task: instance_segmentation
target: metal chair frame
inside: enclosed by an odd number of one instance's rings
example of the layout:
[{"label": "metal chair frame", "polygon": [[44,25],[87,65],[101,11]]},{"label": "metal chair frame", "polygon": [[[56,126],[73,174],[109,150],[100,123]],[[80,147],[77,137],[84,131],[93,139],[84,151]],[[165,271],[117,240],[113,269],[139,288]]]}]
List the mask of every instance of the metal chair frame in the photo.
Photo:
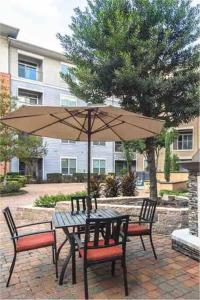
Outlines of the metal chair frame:
[{"label": "metal chair frame", "polygon": [[[74,196],[72,197],[71,198],[71,209],[72,213],[78,213],[81,211],[86,212],[87,210],[87,196]],[[80,237],[81,234],[85,233],[85,227],[79,226],[75,227],[77,228],[73,228],[73,230],[74,234],[76,230]],[[57,259],[59,259],[59,255],[61,250],[65,244],[68,240],[68,237],[67,234],[65,239],[58,249],[57,254]],[[97,200],[94,196],[91,200],[94,200],[92,201],[94,204],[94,208],[96,211],[97,207]]]},{"label": "metal chair frame", "polygon": [[[16,226],[13,217],[9,208],[10,207],[6,207],[3,211],[4,216],[10,232],[14,248],[14,255],[9,272],[9,276],[6,285],[7,288],[9,285],[16,261],[17,253],[23,252],[29,250],[23,250],[21,251],[17,250],[16,243],[16,241],[22,237],[34,235],[44,233],[52,232],[54,235],[54,245],[50,246],[45,246],[37,248],[37,249],[45,247],[52,247],[52,250],[53,262],[55,265],[56,273],[56,277],[58,277],[57,257],[56,252],[57,252],[56,239],[56,233],[54,229],[53,230],[52,222],[50,221],[40,222],[28,224],[25,224],[20,226]],[[19,229],[31,226],[39,225],[42,224],[50,224],[51,228],[50,230],[46,230],[33,232],[24,234],[20,234],[18,233],[18,229]]]},{"label": "metal chair frame", "polygon": [[153,243],[152,234],[152,229],[154,221],[155,212],[156,210],[157,202],[156,200],[148,199],[143,199],[141,210],[139,216],[133,216],[139,218],[139,221],[134,222],[132,221],[129,222],[129,224],[148,224],[149,226],[148,230],[149,229],[146,233],[138,234],[130,235],[132,234],[127,233],[127,236],[139,236],[141,240],[142,245],[144,250],[146,250],[142,236],[147,235],[150,237],[150,241],[153,252],[155,259],[157,259],[157,254],[156,256],[155,248]]},{"label": "metal chair frame", "polygon": [[[76,252],[75,250],[76,246],[80,249],[84,249],[83,265],[84,271],[84,281],[85,295],[85,299],[88,299],[88,288],[87,269],[92,265],[104,263],[110,261],[112,264],[111,274],[114,275],[115,269],[115,262],[120,259],[123,270],[124,283],[125,295],[128,296],[127,272],[126,263],[126,244],[128,224],[129,220],[129,216],[126,215],[113,218],[101,218],[97,219],[87,218],[86,222],[84,245],[79,238],[77,234],[73,234],[72,251],[72,280],[74,285],[76,282]],[[115,246],[122,246],[122,255],[118,256],[109,257],[98,261],[89,261],[87,258],[88,250],[94,249],[107,248],[108,250]],[[100,227],[101,229],[103,225],[105,230],[104,240],[104,245],[98,245],[100,232]],[[93,236],[93,245],[88,247],[88,242],[91,242]],[[91,235],[91,227],[94,231],[95,234]],[[110,239],[114,240],[113,244],[109,243]]]}]

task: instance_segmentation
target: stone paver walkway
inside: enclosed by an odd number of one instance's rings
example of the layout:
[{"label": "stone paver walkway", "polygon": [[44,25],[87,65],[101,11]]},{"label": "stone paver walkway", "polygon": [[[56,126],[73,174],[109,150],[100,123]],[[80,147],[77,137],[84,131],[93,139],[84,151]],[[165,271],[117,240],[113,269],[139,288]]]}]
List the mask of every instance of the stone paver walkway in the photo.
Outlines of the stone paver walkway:
[{"label": "stone paver walkway", "polygon": [[27,191],[29,193],[25,194],[16,196],[2,197],[0,199],[0,205],[3,210],[3,207],[7,205],[11,205],[13,207],[25,205],[32,205],[35,199],[46,194],[53,195],[60,193],[64,194],[68,194],[80,191],[86,190],[86,184],[84,183],[59,183],[51,184],[53,183],[49,183],[45,184],[30,184],[26,185],[23,189]]},{"label": "stone paver walkway", "polygon": [[[199,267],[197,262],[171,249],[170,237],[160,236],[155,236],[155,244],[158,257],[156,262],[149,247],[145,253],[137,237],[132,241],[128,243],[127,252],[128,280],[129,290],[129,295],[128,299],[199,299]],[[1,278],[0,282],[1,292],[1,299],[83,299],[84,295],[82,260],[77,257],[77,285],[71,285],[71,264],[68,268],[68,275],[63,286],[59,286],[55,278],[54,267],[51,261],[51,249],[42,249],[19,254],[17,260],[10,287],[6,288],[5,286],[9,268],[13,255],[12,243],[8,237],[8,233],[4,223],[1,221],[1,239],[0,258]],[[97,265],[89,270],[89,291],[91,299],[125,299],[123,286],[121,266],[117,263],[116,275],[111,278],[111,264]],[[68,251],[67,246],[63,251],[59,263],[59,271],[63,262],[63,257]],[[58,237],[59,243],[63,238],[62,233],[58,233]]]},{"label": "stone paver walkway", "polygon": [[[154,238],[156,251],[158,255],[158,260],[156,261],[152,254],[148,238],[144,239],[147,251],[143,251],[140,241],[137,237],[133,238],[127,245],[127,258],[129,297],[125,297],[124,294],[121,265],[117,264],[115,277],[111,277],[111,268],[110,264],[99,265],[91,268],[89,272],[89,294],[91,299],[199,299],[199,263],[171,249],[171,242],[170,237],[155,234]],[[69,265],[64,286],[59,286],[55,277],[55,269],[52,263],[51,249],[46,248],[23,253],[19,253],[9,289],[5,287],[9,269],[13,256],[13,246],[2,214],[0,214],[0,276],[0,295],[1,299],[84,299],[84,293],[82,260],[77,256],[77,285],[71,285],[71,264]],[[14,214],[16,206],[24,204],[24,199],[27,199],[28,194],[12,198],[0,198],[1,208],[9,204]],[[30,197],[27,201],[31,204],[36,193],[47,193],[44,189],[44,185],[39,189],[39,185],[27,186],[31,190]],[[62,251],[59,263],[59,272],[63,263],[63,259],[69,250],[66,246]],[[58,244],[62,242],[64,238],[62,231],[58,231]],[[19,220],[19,224],[29,223],[29,220]],[[72,183],[68,190],[77,189],[77,183],[75,188]],[[51,189],[49,184],[49,193],[53,193]],[[82,186],[80,186],[78,190],[82,190]],[[58,192],[58,187],[54,192]],[[64,191],[60,187],[59,191]]]}]

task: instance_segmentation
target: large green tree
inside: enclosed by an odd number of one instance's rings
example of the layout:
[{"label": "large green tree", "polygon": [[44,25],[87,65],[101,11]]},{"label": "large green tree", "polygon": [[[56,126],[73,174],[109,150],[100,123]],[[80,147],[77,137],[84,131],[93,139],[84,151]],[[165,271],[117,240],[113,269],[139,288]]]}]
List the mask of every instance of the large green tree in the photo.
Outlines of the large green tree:
[{"label": "large green tree", "polygon": [[[3,170],[5,180],[6,180],[5,176],[8,169],[8,164],[11,159],[15,156],[16,152],[16,150],[17,136],[15,131],[7,126],[1,123],[0,124],[0,162],[3,162],[3,166],[4,172]],[[14,101],[10,96],[8,88],[4,79],[0,79],[0,118],[4,117],[3,116],[14,108]]]},{"label": "large green tree", "polygon": [[[72,32],[71,36],[57,34],[65,50],[65,55],[73,64],[65,78],[70,87],[71,92],[81,99],[95,103],[103,103],[107,97],[114,96],[119,99],[121,106],[128,110],[141,113],[146,116],[165,119],[167,127],[178,125],[183,122],[187,122],[199,114],[198,101],[198,46],[196,42],[199,36],[199,7],[193,7],[189,0],[94,0],[89,2],[84,12],[77,8],[70,27]],[[147,150],[146,151],[150,174],[150,197],[157,197],[156,171],[155,164],[155,138],[151,137],[145,140]]]}]

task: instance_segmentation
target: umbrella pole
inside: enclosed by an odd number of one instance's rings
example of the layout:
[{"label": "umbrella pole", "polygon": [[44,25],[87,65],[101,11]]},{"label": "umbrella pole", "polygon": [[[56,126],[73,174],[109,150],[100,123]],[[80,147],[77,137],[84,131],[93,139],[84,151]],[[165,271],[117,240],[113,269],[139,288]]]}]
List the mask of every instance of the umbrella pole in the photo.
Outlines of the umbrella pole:
[{"label": "umbrella pole", "polygon": [[87,186],[87,205],[88,211],[91,210],[92,205],[91,204],[90,186],[90,174],[91,158],[91,111],[89,108],[88,113],[88,169]]}]

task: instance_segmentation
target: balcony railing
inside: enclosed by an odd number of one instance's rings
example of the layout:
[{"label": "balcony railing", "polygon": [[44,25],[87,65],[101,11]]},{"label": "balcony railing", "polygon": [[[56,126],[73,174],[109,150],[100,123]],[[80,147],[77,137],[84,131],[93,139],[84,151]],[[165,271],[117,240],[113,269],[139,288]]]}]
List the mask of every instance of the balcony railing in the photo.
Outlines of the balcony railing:
[{"label": "balcony railing", "polygon": [[30,66],[19,64],[18,67],[18,76],[22,78],[29,79],[29,80],[42,81],[42,72],[38,71],[37,68]]}]

